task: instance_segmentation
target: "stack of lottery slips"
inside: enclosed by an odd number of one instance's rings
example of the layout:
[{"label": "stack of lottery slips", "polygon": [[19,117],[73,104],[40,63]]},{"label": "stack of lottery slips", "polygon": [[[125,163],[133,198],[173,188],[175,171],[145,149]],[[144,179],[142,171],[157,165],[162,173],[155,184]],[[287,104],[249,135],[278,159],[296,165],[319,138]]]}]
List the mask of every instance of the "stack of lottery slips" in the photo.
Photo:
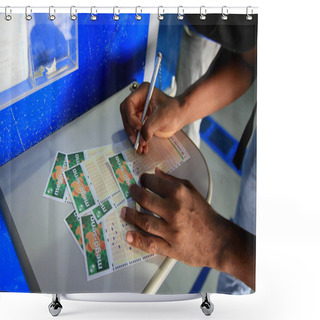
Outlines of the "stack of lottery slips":
[{"label": "stack of lottery slips", "polygon": [[126,233],[130,230],[135,230],[134,226],[127,224],[120,216],[121,209],[125,206],[136,208],[136,204],[131,197],[129,191],[130,185],[138,183],[140,175],[145,172],[154,172],[154,168],[158,167],[164,171],[170,173],[190,158],[188,154],[175,136],[169,139],[153,139],[149,147],[148,155],[136,155],[129,141],[125,140],[119,143],[67,154],[59,151],[56,154],[52,167],[43,195],[44,197],[68,204],[74,207],[64,220],[66,225],[84,258],[87,280],[89,281],[152,257],[153,255],[131,246],[126,241]]}]

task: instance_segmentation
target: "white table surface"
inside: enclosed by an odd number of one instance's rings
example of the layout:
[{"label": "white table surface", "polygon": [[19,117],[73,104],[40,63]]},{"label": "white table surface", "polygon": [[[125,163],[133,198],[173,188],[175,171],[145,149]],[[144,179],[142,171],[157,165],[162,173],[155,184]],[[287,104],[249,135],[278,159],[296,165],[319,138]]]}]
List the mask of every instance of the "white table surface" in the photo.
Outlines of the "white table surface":
[{"label": "white table surface", "polygon": [[[64,219],[72,210],[72,205],[57,202],[46,198],[42,196],[56,152],[61,151],[67,153],[91,148],[117,142],[123,140],[126,136],[124,132],[119,109],[119,105],[130,92],[129,86],[124,89],[78,118],[0,168],[0,203],[9,231],[27,280],[31,292],[54,293],[64,294],[69,293],[115,292],[138,293],[143,291],[154,275],[165,258],[161,256],[157,256],[143,262],[138,263],[92,281],[87,282],[85,272],[84,259],[75,242],[72,238],[64,223]],[[210,194],[210,175],[205,161],[200,152],[188,138],[181,132],[176,134],[192,158],[175,171],[174,175],[191,181],[204,197],[208,198]]]}]

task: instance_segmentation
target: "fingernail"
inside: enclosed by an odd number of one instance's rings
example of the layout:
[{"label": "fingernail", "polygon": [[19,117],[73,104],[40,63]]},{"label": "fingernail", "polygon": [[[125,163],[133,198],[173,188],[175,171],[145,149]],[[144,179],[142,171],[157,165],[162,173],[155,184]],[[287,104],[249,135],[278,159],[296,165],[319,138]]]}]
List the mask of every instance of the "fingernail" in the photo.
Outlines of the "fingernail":
[{"label": "fingernail", "polygon": [[133,237],[131,233],[127,233],[126,239],[128,243],[132,243],[133,241]]},{"label": "fingernail", "polygon": [[124,220],[125,219],[126,213],[126,209],[124,206],[121,210],[121,216]]},{"label": "fingernail", "polygon": [[133,135],[132,134],[129,138],[129,139],[133,145],[135,142],[135,136]]}]

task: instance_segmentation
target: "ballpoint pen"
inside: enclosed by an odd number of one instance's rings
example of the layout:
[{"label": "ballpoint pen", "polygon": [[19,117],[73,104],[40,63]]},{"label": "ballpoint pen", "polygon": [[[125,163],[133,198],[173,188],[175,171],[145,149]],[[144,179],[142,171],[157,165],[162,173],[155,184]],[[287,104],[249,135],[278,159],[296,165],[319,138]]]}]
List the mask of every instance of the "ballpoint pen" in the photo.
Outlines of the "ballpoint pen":
[{"label": "ballpoint pen", "polygon": [[[154,88],[156,80],[160,65],[162,57],[162,55],[159,51],[157,57],[157,58],[155,66],[149,87],[147,97],[144,108],[141,121],[142,121],[143,125],[145,121],[145,118],[148,108],[152,95]],[[135,144],[134,143],[134,148],[135,152],[137,151],[139,144],[140,134],[141,134],[139,130],[138,132]]]}]

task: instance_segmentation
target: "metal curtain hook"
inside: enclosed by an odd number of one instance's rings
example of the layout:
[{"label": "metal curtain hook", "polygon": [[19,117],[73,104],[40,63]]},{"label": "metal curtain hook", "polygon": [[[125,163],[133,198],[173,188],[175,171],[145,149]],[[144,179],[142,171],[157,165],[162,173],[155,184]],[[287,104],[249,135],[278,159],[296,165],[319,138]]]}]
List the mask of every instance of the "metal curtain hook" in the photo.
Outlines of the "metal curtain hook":
[{"label": "metal curtain hook", "polygon": [[[74,21],[77,19],[77,14],[76,16],[77,10],[75,6],[71,6],[70,9],[70,19]],[[73,10],[74,8],[74,12],[73,14]]]},{"label": "metal curtain hook", "polygon": [[[12,17],[9,13],[8,15],[8,11],[10,7],[11,6],[6,6],[5,9],[5,18],[8,22],[9,21],[13,18]],[[12,13],[12,9],[10,9],[10,13]]]},{"label": "metal curtain hook", "polygon": [[[32,13],[32,10],[30,6],[27,6],[25,9],[25,17],[27,21],[30,21],[32,18],[31,14],[29,14]],[[29,7],[30,9],[30,13],[28,11]]]},{"label": "metal curtain hook", "polygon": [[138,10],[139,8],[141,14],[142,12],[142,10],[140,6],[138,6],[135,8],[135,12],[136,16],[135,19],[139,21],[140,19],[141,21],[142,17],[141,15],[138,15]]},{"label": "metal curtain hook", "polygon": [[162,10],[163,8],[162,13],[164,13],[164,11],[163,6],[159,6],[158,9],[158,20],[162,21],[163,19],[164,21],[164,17],[161,13],[160,15],[160,8],[162,8]]},{"label": "metal curtain hook", "polygon": [[[96,21],[97,20],[97,16],[93,14],[93,8],[97,8],[94,6],[92,7],[91,8],[91,15],[90,19],[93,21]],[[97,9],[96,12],[94,13],[97,13]]]},{"label": "metal curtain hook", "polygon": [[55,11],[54,6],[50,6],[49,9],[49,20],[54,21],[56,17],[54,16],[56,15],[52,14],[52,9],[55,14]]},{"label": "metal curtain hook", "polygon": [[183,6],[179,6],[178,9],[178,14],[177,19],[179,20],[183,20],[184,18],[184,10]]},{"label": "metal curtain hook", "polygon": [[200,9],[200,20],[205,20],[206,18],[207,12],[207,8],[206,10],[205,6],[201,6]]},{"label": "metal curtain hook", "polygon": [[[116,6],[113,8],[113,19],[116,21],[118,21],[120,18],[119,14],[120,12],[119,8]],[[118,13],[116,13],[116,9],[117,9]]]},{"label": "metal curtain hook", "polygon": [[[248,6],[246,9],[246,18],[249,22],[250,21],[253,19],[252,14],[253,14],[253,10],[251,6]],[[250,14],[249,12],[250,9]]]},{"label": "metal curtain hook", "polygon": [[228,8],[225,6],[223,6],[221,10],[221,19],[223,20],[227,20],[228,18]]}]

